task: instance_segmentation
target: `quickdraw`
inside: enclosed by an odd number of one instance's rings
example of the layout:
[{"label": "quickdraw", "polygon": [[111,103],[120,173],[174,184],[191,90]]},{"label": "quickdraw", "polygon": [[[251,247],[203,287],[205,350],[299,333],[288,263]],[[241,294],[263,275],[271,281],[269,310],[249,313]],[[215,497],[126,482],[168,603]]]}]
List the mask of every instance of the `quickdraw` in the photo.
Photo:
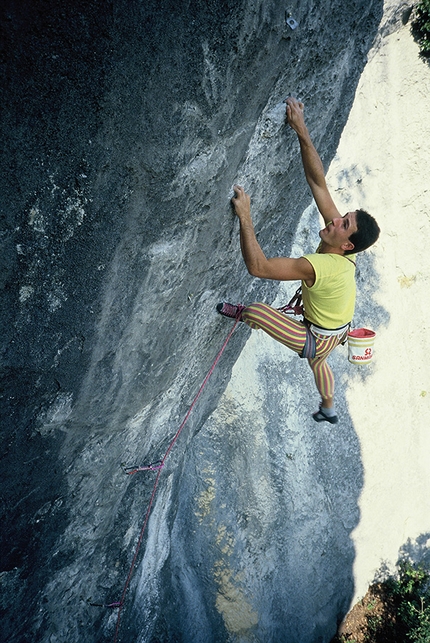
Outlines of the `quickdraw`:
[{"label": "quickdraw", "polygon": [[302,315],[304,314],[302,300],[302,290],[300,286],[294,295],[288,303],[284,306],[276,309],[286,314]]},{"label": "quickdraw", "polygon": [[152,471],[160,469],[164,466],[164,462],[160,459],[159,461],[153,462],[147,465],[142,466],[136,465],[127,467],[123,466],[123,471],[128,475],[132,475],[140,471]]}]

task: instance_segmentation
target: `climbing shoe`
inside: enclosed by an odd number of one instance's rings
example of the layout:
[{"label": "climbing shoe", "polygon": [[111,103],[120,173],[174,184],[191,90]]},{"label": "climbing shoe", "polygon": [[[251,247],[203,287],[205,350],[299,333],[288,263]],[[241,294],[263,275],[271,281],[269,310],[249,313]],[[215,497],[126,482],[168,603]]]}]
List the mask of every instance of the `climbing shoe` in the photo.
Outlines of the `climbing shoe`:
[{"label": "climbing shoe", "polygon": [[320,404],[320,407],[318,411],[312,415],[313,419],[317,422],[326,421],[332,424],[337,424],[338,422],[338,417],[336,414],[332,415],[327,415],[324,411],[322,406]]},{"label": "climbing shoe", "polygon": [[231,318],[241,320],[241,314],[245,307],[244,305],[239,304],[235,305],[225,302],[220,302],[216,307],[217,311],[222,315]]}]

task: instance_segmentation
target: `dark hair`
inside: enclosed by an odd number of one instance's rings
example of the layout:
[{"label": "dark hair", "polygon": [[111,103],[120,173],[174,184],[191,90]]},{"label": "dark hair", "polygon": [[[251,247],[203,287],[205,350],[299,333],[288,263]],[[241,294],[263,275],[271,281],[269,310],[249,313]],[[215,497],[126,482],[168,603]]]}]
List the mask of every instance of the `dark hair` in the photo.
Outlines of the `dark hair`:
[{"label": "dark hair", "polygon": [[357,231],[352,234],[349,238],[349,241],[354,244],[354,248],[352,250],[348,250],[344,252],[345,255],[358,253],[368,248],[377,241],[380,233],[380,229],[373,216],[364,210],[359,209],[356,212]]}]

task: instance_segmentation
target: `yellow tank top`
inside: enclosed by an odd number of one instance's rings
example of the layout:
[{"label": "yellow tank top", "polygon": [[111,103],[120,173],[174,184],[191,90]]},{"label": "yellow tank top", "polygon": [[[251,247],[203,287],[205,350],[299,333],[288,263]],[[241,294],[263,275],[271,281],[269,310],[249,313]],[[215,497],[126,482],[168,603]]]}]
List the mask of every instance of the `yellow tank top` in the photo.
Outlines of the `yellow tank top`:
[{"label": "yellow tank top", "polygon": [[315,254],[303,255],[313,266],[316,278],[312,287],[308,287],[302,281],[302,296],[305,314],[305,318],[312,323],[325,329],[334,329],[349,323],[352,319],[354,314],[356,293],[354,255],[349,255],[349,259],[342,255],[326,253],[322,254]]}]

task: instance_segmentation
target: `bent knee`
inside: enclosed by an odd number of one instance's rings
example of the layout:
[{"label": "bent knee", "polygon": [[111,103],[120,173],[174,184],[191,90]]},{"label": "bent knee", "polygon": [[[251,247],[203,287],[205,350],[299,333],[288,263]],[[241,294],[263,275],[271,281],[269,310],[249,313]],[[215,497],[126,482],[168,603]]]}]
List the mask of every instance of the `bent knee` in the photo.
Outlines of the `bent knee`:
[{"label": "bent knee", "polygon": [[246,322],[257,322],[272,315],[275,310],[268,305],[263,303],[257,302],[258,303],[253,303],[246,307],[242,312],[242,320]]},{"label": "bent knee", "polygon": [[265,310],[269,310],[272,308],[268,305],[260,302],[255,302],[245,307],[244,311],[242,312],[253,314],[251,313],[260,312]]}]

